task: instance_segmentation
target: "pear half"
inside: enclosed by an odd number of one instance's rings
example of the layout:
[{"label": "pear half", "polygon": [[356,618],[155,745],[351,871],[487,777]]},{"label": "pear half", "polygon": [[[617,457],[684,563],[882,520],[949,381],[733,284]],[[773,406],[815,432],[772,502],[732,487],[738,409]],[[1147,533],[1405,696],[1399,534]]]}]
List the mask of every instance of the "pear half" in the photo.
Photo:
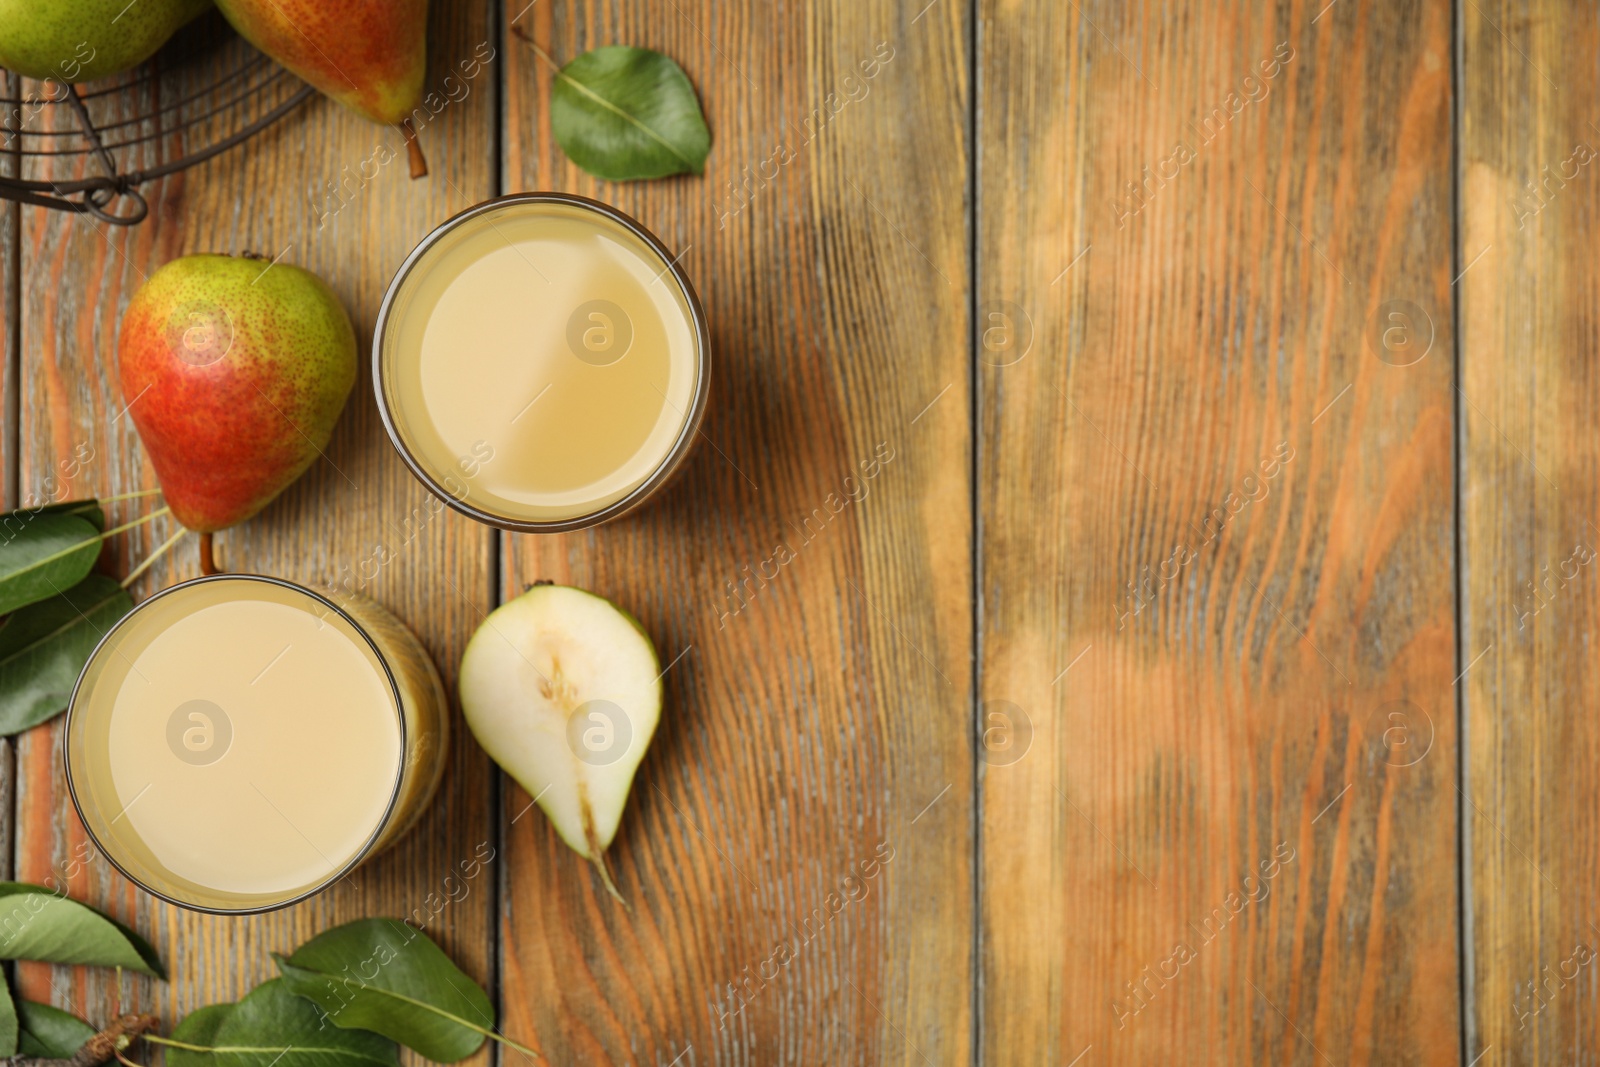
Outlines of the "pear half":
[{"label": "pear half", "polygon": [[533,797],[571,849],[595,864],[609,893],[621,899],[602,858],[616,833],[634,776],[659,721],[663,689],[657,652],[637,620],[603,598],[577,588],[540,583],[491,613],[469,641],[460,666],[459,689],[466,722],[486,752]]}]

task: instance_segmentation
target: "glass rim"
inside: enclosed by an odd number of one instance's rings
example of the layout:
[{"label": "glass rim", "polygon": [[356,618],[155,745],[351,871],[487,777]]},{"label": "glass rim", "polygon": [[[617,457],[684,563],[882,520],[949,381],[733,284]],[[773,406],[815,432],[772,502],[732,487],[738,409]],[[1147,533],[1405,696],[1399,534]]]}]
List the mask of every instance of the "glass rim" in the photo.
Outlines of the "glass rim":
[{"label": "glass rim", "polygon": [[[671,478],[689,452],[704,417],[710,386],[710,338],[708,322],[696,291],[679,262],[650,230],[622,210],[598,200],[570,193],[542,191],[506,194],[476,203],[434,227],[408,254],[387,286],[374,326],[371,363],[373,386],[380,417],[391,444],[414,476],[441,502],[485,525],[516,533],[561,533],[590,528],[618,518],[644,503]],[[592,212],[617,223],[637,237],[662,260],[685,298],[695,343],[696,384],[690,407],[671,447],[648,477],[622,497],[593,511],[560,520],[529,520],[498,514],[473,505],[446,487],[419,461],[403,439],[386,395],[383,354],[384,338],[399,290],[427,253],[448,234],[474,217],[518,204],[563,204]]]},{"label": "glass rim", "polygon": [[[341,880],[368,858],[394,817],[401,794],[407,762],[406,747],[409,739],[401,691],[393,669],[376,641],[361,623],[330,599],[296,582],[271,576],[242,573],[221,573],[204,575],[169,586],[139,603],[98,640],[73,686],[62,727],[62,762],[73,807],[93,846],[124,878],[149,895],[187,910],[214,915],[251,915],[276,911],[310,899]],[[182,590],[209,583],[229,580],[242,580],[279,586],[310,597],[343,618],[367,645],[382,668],[392,697],[400,738],[400,753],[393,787],[377,826],[351,858],[322,881],[281,901],[238,908],[219,908],[183,900],[148,886],[145,881],[128,870],[102,842],[86,817],[72,774],[72,724],[80,693],[90,670],[110,641],[141,611],[158,600]]]}]

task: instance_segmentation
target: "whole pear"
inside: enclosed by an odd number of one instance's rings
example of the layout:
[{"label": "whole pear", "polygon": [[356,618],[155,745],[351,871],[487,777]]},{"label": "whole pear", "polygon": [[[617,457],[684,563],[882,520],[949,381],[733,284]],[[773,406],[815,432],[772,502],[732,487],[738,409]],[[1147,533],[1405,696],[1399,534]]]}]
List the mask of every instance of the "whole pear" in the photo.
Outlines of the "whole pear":
[{"label": "whole pear", "polygon": [[413,178],[427,172],[407,119],[421,104],[426,62],[427,0],[219,0],[217,6],[240,34],[271,57],[328,96],[375,123],[402,126],[412,149]]},{"label": "whole pear", "polygon": [[75,83],[113,75],[135,66],[151,56],[179,28],[213,6],[210,0],[45,0],[0,0],[0,66],[29,78]]},{"label": "whole pear", "polygon": [[164,265],[135,293],[122,322],[119,343],[120,377],[127,411],[138,430],[174,516],[187,528],[206,534],[255,516],[322,453],[356,378],[356,339],[348,314],[330,288],[314,274],[294,266],[216,254],[189,255]]}]

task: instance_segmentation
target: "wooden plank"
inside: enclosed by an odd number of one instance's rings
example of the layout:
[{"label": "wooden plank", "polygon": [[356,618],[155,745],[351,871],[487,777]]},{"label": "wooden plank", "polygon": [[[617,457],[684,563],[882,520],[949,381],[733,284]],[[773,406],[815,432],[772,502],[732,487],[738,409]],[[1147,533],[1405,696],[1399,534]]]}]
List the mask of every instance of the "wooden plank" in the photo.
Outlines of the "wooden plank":
[{"label": "wooden plank", "polygon": [[1461,535],[1465,580],[1462,643],[1466,766],[1469,915],[1468,1058],[1492,1048],[1488,1063],[1593,1062],[1600,1029],[1594,1016],[1592,962],[1600,941],[1594,904],[1600,881],[1595,839],[1600,788],[1592,768],[1600,734],[1594,720],[1600,685],[1587,644],[1596,624],[1597,475],[1600,463],[1594,430],[1599,412],[1594,309],[1600,282],[1593,260],[1600,192],[1594,171],[1599,137],[1590,105],[1600,82],[1591,62],[1600,34],[1596,11],[1584,5],[1483,0],[1463,8],[1462,140],[1460,153],[1463,479]]},{"label": "wooden plank", "polygon": [[1459,1054],[1453,556],[1450,5],[1181,3],[1157,13],[1102,0],[1058,5],[982,0],[979,27],[979,188],[980,466],[981,714],[992,733],[981,785],[982,1061],[988,1063],[1456,1063]]},{"label": "wooden plank", "polygon": [[[19,285],[17,232],[19,208],[15,202],[0,200],[0,414],[0,483],[0,505],[8,509],[17,506],[18,461],[16,456],[19,394],[17,341]],[[4,113],[0,122],[0,150],[0,176],[16,178],[19,160],[10,132],[21,125],[21,108],[16,105],[0,105]],[[20,80],[8,73],[0,73],[0,99],[16,100],[20,91]]]},{"label": "wooden plank", "polygon": [[[519,792],[508,794],[504,990],[509,1025],[554,1062],[764,1064],[966,1062],[971,1038],[970,518],[966,192],[966,5],[948,0],[924,10],[884,0],[847,4],[627,0],[600,6],[507,3],[505,134],[507,189],[553,188],[593,195],[635,215],[681,255],[709,313],[716,364],[705,437],[677,483],[645,512],[583,535],[511,539],[503,596],[538,578],[574,583],[614,599],[639,616],[669,666],[664,721],[639,774],[611,859],[632,914],[619,909]],[[551,74],[528,39],[562,62],[603,43],[656,47],[681,62],[701,96],[715,140],[705,177],[613,186],[586,178],[554,146],[546,110]],[[797,558],[773,564],[780,543]]]},{"label": "wooden plank", "polygon": [[[20,286],[18,232],[19,206],[11,201],[0,201],[0,414],[0,495],[0,506],[8,510],[18,506],[19,463],[17,454],[20,376],[18,322]],[[11,877],[15,820],[15,748],[10,738],[0,740],[0,878]],[[0,142],[0,176],[16,177],[20,158],[10,137]],[[0,99],[17,100],[21,81],[8,72],[0,76]],[[4,104],[5,116],[0,126],[9,131],[20,127],[20,110]]]},{"label": "wooden plank", "polygon": [[[23,488],[35,486],[81,443],[94,451],[70,491],[107,494],[156,484],[124,408],[114,368],[119,315],[142,280],[169,259],[193,251],[254,251],[308,267],[328,281],[350,310],[365,352],[381,294],[393,271],[418,238],[447,215],[493,192],[494,69],[491,64],[424,130],[433,168],[427,181],[409,182],[396,136],[318,99],[242,148],[148,188],[150,218],[138,227],[117,230],[88,218],[30,209],[23,215]],[[158,904],[122,880],[90,849],[64,792],[58,721],[20,739],[18,872],[30,882],[63,875],[72,895],[105,907],[155,940],[170,965],[170,985],[128,978],[121,993],[122,1007],[159,1010],[171,1019],[203,1004],[235,998],[275,972],[269,956],[336,922],[374,914],[417,915],[471,975],[485,982],[492,968],[493,878],[482,874],[442,910],[446,880],[491,834],[495,788],[487,759],[461,729],[440,797],[420,827],[398,847],[310,903],[256,919],[214,919]],[[381,431],[364,357],[362,373],[325,457],[256,520],[218,536],[220,565],[318,583],[352,580],[416,629],[451,686],[462,644],[491,602],[493,540],[484,528],[446,513],[419,522],[426,494],[404,469]],[[437,88],[482,46],[493,42],[487,3],[463,0],[433,4],[428,85]],[[104,973],[28,965],[18,967],[20,992],[102,1020],[110,1011],[111,982]],[[113,543],[112,561],[121,574],[171,531],[164,520]],[[198,572],[193,537],[136,588],[144,593]],[[367,168],[370,181],[352,178],[386,144],[401,163]],[[181,148],[177,135],[160,143],[162,153]],[[342,200],[328,201],[329,182],[344,189]],[[396,558],[381,569],[368,564],[388,554]]]}]

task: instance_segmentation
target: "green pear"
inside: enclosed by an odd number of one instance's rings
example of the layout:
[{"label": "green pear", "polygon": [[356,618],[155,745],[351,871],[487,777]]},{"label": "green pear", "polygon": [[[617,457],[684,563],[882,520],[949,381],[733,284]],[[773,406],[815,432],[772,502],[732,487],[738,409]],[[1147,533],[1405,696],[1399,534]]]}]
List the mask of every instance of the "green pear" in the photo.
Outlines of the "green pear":
[{"label": "green pear", "polygon": [[25,77],[76,83],[117,74],[140,64],[157,51],[178,29],[214,5],[207,0],[0,0],[0,66]]},{"label": "green pear", "polygon": [[467,644],[460,667],[459,688],[465,721],[487,753],[534,798],[568,846],[595,865],[609,893],[621,900],[602,858],[615,836],[636,771],[659,722],[663,691],[660,666],[653,644],[636,620],[607,600],[577,588],[542,583],[492,612]]}]

